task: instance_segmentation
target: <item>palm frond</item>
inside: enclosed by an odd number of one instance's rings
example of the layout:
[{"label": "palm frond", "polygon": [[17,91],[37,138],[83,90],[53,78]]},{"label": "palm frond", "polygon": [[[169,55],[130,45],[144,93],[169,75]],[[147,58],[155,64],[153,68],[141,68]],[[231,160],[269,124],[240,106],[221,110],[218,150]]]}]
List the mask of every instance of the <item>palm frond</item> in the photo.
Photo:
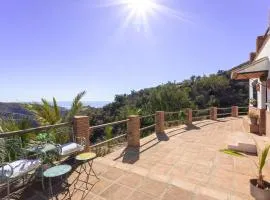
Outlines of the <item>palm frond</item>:
[{"label": "palm frond", "polygon": [[60,112],[56,113],[55,114],[55,110],[54,106],[57,106],[56,101],[55,99],[54,105],[51,105],[47,100],[42,98],[42,100],[41,98],[42,104],[35,103],[26,105],[25,108],[34,114],[35,117],[38,122],[43,125],[52,124],[50,125],[55,124],[61,121],[61,117]]},{"label": "palm frond", "polygon": [[261,173],[264,166],[266,162],[266,160],[270,147],[270,145],[267,145],[262,151],[259,157],[259,173]]},{"label": "palm frond", "polygon": [[71,109],[69,111],[65,117],[65,121],[70,121],[72,118],[74,116],[82,109],[83,105],[81,101],[82,97],[86,94],[86,91],[81,91],[83,92],[78,93],[74,99],[72,103]]},{"label": "palm frond", "polygon": [[229,155],[240,157],[245,156],[240,152],[235,150],[227,149],[223,149],[219,150],[219,151]]},{"label": "palm frond", "polygon": [[61,114],[59,108],[57,104],[57,102],[54,96],[53,99],[53,105],[55,117],[58,122],[61,118]]}]

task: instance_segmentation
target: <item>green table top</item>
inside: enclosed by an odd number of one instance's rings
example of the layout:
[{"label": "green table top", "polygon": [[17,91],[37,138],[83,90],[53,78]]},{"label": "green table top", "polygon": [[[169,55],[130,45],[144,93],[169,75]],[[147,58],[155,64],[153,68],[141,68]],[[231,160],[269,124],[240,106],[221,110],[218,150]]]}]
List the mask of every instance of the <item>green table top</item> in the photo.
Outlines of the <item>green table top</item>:
[{"label": "green table top", "polygon": [[83,161],[85,161],[93,159],[97,156],[95,155],[97,154],[90,152],[86,153],[82,153],[76,156],[76,160]]},{"label": "green table top", "polygon": [[58,165],[50,168],[46,170],[43,174],[45,177],[50,178],[61,176],[71,171],[72,167],[70,165],[64,164],[62,165]]}]

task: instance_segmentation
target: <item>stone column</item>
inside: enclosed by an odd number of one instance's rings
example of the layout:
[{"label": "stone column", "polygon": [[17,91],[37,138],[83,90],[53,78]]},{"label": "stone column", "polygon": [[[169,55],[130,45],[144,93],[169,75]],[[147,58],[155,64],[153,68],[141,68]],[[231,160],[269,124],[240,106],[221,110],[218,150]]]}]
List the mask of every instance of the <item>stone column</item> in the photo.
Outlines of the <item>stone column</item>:
[{"label": "stone column", "polygon": [[231,116],[234,117],[238,117],[238,106],[232,106],[231,111]]},{"label": "stone column", "polygon": [[155,131],[157,134],[160,133],[164,133],[164,126],[165,118],[164,111],[156,111],[155,118],[155,125],[156,123],[155,127]]},{"label": "stone column", "polygon": [[187,110],[186,108],[187,123],[188,124],[192,124],[192,109],[188,108]]},{"label": "stone column", "polygon": [[85,142],[86,142],[85,146],[85,150],[84,151],[86,152],[90,150],[90,132],[89,121],[89,117],[87,116],[74,116],[73,121],[73,130],[75,138],[76,140],[76,137],[80,137],[85,138]]},{"label": "stone column", "polygon": [[128,147],[133,147],[137,148],[140,147],[140,119],[138,115],[132,115],[128,117],[129,121],[127,123],[127,135]]},{"label": "stone column", "polygon": [[210,119],[213,120],[217,120],[217,107],[211,107],[210,110]]}]

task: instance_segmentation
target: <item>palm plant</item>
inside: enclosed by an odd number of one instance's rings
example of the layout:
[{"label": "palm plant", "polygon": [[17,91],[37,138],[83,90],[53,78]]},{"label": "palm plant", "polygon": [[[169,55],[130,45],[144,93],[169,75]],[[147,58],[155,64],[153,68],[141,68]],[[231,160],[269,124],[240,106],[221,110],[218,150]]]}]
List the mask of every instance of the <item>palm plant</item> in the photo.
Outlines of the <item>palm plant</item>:
[{"label": "palm plant", "polygon": [[258,179],[257,181],[258,187],[264,189],[265,185],[264,183],[262,171],[265,165],[267,156],[270,148],[270,145],[267,145],[262,151],[259,156],[259,162],[257,168],[258,166]]},{"label": "palm plant", "polygon": [[55,98],[53,98],[53,100],[52,104],[48,101],[45,99],[41,99],[42,103],[43,104],[38,104],[36,103],[32,104],[28,104],[25,106],[28,110],[34,114],[38,122],[42,125],[51,125],[58,124],[58,123],[71,121],[74,115],[75,115],[82,109],[83,105],[81,101],[81,99],[86,93],[86,91],[81,91],[83,92],[78,93],[74,99],[72,103],[72,106],[70,110],[64,115],[62,115],[59,107]]},{"label": "palm plant", "polygon": [[[33,113],[36,119],[39,123],[41,125],[53,125],[58,124],[62,122],[70,122],[74,116],[82,110],[83,105],[81,101],[81,98],[87,93],[84,91],[80,92],[80,94],[79,92],[73,100],[72,105],[70,110],[64,114],[62,114],[55,98],[53,98],[53,100],[52,105],[48,100],[44,99],[41,99],[42,103],[40,104],[36,103],[32,104],[26,104],[25,106],[29,111]],[[45,134],[47,134],[49,139],[50,137],[54,142],[62,144],[68,141],[69,137],[70,136],[66,134],[66,131],[61,131],[57,133],[56,129],[52,129]],[[38,134],[38,138],[42,138],[44,135],[43,136],[41,132],[39,136]],[[61,129],[60,127],[59,130]]]}]

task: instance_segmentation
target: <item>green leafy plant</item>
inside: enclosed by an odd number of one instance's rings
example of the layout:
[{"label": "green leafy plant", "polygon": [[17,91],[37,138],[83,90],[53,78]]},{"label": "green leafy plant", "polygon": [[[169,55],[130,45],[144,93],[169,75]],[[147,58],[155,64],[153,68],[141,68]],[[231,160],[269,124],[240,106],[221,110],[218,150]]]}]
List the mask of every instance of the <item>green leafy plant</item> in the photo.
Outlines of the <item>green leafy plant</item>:
[{"label": "green leafy plant", "polygon": [[256,106],[257,102],[257,100],[253,98],[250,98],[249,100],[249,104],[252,104],[250,105]]},{"label": "green leafy plant", "polygon": [[47,143],[52,140],[52,139],[49,133],[40,133],[36,136],[36,140],[42,143]]},{"label": "green leafy plant", "polygon": [[178,117],[181,122],[184,122],[186,120],[186,116],[187,117],[185,112],[181,111],[178,113]]},{"label": "green leafy plant", "polygon": [[30,104],[26,104],[25,106],[29,111],[33,113],[37,120],[41,125],[52,125],[57,124],[63,122],[67,122],[72,120],[73,116],[80,112],[83,106],[81,99],[86,93],[85,91],[78,93],[74,99],[73,100],[71,108],[66,114],[62,115],[60,111],[60,107],[59,107],[55,98],[53,98],[53,104],[49,103],[49,101],[45,99],[41,99],[42,103],[40,104],[36,103]]},{"label": "green leafy plant", "polygon": [[267,157],[270,147],[270,145],[267,145],[261,152],[259,156],[258,165],[257,164],[258,170],[258,178],[257,183],[259,188],[265,189],[264,179],[263,178],[263,174],[262,172],[266,162]]},{"label": "green leafy plant", "polygon": [[[51,125],[58,124],[64,122],[70,122],[75,115],[79,113],[82,109],[83,105],[81,101],[82,97],[87,93],[85,91],[79,92],[73,100],[72,105],[70,110],[64,114],[59,110],[61,110],[57,103],[56,99],[54,97],[51,105],[48,100],[44,99],[41,99],[42,103],[40,104],[36,103],[30,104],[26,104],[25,107],[27,109],[34,114],[34,115],[36,119],[39,123],[41,125]],[[49,133],[50,135],[50,139],[57,143],[64,143],[69,139],[69,135],[65,134],[59,133],[58,134],[56,130],[52,129]]]},{"label": "green leafy plant", "polygon": [[113,138],[113,133],[112,135],[113,127],[111,126],[106,126],[105,129],[105,134],[106,140],[108,140],[112,138]]},{"label": "green leafy plant", "polygon": [[[1,138],[0,145],[0,158],[3,162],[6,161],[12,161],[19,157],[23,152],[23,147],[26,146],[29,141],[29,140],[34,136],[30,133],[19,136],[14,136],[10,138]],[[16,120],[11,117],[4,119],[0,118],[0,134],[4,132],[9,132],[21,130],[32,127],[31,126],[31,122],[28,118],[24,118],[19,120]]]}]

